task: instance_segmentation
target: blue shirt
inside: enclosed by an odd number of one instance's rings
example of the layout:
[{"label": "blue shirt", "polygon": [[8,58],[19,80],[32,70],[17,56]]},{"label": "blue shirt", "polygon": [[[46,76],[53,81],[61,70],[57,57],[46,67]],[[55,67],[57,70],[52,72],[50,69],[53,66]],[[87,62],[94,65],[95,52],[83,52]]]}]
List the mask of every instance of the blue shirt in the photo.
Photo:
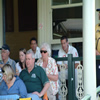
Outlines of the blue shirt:
[{"label": "blue shirt", "polygon": [[[8,62],[7,60],[6,64],[10,64],[16,74],[16,66],[15,68],[16,64],[16,63],[13,59],[9,58],[8,57]],[[4,64],[3,60],[2,62],[1,60],[0,64]]]},{"label": "blue shirt", "polygon": [[27,96],[27,91],[25,85],[21,79],[17,76],[16,77],[15,75],[16,79],[13,85],[8,89],[8,87],[5,82],[4,79],[2,82],[0,86],[0,95],[5,95],[12,94],[16,94],[20,95],[21,98],[26,98]]}]

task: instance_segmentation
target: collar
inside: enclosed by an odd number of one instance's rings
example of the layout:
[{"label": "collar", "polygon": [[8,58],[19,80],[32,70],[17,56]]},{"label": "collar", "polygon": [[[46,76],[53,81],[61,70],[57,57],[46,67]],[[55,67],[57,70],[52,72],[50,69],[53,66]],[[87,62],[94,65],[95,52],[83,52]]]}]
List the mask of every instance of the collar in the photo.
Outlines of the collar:
[{"label": "collar", "polygon": [[[32,72],[37,66],[38,65],[34,64],[34,69],[33,67]],[[24,70],[28,71],[28,68],[26,67],[26,68],[22,70]]]},{"label": "collar", "polygon": [[[10,60],[10,58],[8,58],[7,62],[5,64],[9,64]],[[2,60],[2,64],[4,64],[4,62]]]}]

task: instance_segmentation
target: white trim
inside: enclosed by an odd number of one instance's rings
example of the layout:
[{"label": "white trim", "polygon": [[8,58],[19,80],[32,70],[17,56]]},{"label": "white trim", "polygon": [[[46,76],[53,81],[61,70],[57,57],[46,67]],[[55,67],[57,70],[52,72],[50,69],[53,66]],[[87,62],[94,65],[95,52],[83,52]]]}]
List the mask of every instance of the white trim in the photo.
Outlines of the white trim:
[{"label": "white trim", "polygon": [[[68,39],[69,43],[72,43],[83,42],[83,38],[70,38]],[[51,42],[51,44],[60,44],[60,39],[53,39]]]},{"label": "white trim", "polygon": [[[63,8],[67,8],[74,7],[83,6],[83,3],[75,3],[73,4],[69,4],[59,5],[51,6],[51,11],[54,9]],[[53,39],[53,35],[52,26],[52,19],[53,21],[52,17],[52,13],[50,13],[51,18],[50,19],[51,32],[50,36],[51,34],[51,44],[60,44],[60,39]],[[79,38],[69,38],[69,43],[83,42],[83,38],[81,37]],[[51,1],[52,0],[50,0],[50,1]]]},{"label": "white trim", "polygon": [[84,4],[82,3],[76,3],[74,4],[69,4],[59,5],[51,6],[51,10],[52,9],[65,8],[76,7],[81,6]]}]

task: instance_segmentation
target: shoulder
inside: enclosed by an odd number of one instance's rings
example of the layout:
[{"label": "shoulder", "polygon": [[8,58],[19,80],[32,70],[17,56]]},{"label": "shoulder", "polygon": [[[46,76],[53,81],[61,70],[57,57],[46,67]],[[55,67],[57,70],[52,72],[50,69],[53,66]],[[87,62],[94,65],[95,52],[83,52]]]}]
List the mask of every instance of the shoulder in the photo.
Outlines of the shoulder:
[{"label": "shoulder", "polygon": [[69,53],[73,54],[74,57],[78,57],[78,52],[76,48],[72,46],[70,46],[69,51]]},{"label": "shoulder", "polygon": [[53,61],[51,62],[55,61],[55,59],[51,57],[48,57],[49,61]]},{"label": "shoulder", "polygon": [[22,72],[27,72],[27,68],[26,68],[21,71]]},{"label": "shoulder", "polygon": [[64,50],[61,48],[60,47],[59,52],[62,52]]},{"label": "shoulder", "polygon": [[36,63],[36,65],[40,66],[38,65],[40,64],[43,62],[42,58],[39,58]]},{"label": "shoulder", "polygon": [[42,58],[40,58],[36,61],[38,62],[42,62],[43,61]]},{"label": "shoulder", "polygon": [[15,75],[16,81],[21,81],[21,79],[19,78],[20,77]]},{"label": "shoulder", "polygon": [[28,72],[26,68],[24,69],[20,72],[20,76],[22,76],[27,73],[28,73]]},{"label": "shoulder", "polygon": [[5,81],[4,80],[0,83],[0,87],[4,87],[2,86],[6,85]]},{"label": "shoulder", "polygon": [[36,49],[39,50],[41,49],[37,46]]},{"label": "shoulder", "polygon": [[15,83],[19,83],[18,84],[20,83],[20,85],[24,83],[23,82],[20,78],[19,76],[15,76],[16,78]]},{"label": "shoulder", "polygon": [[9,58],[8,59],[8,63],[13,67],[17,66],[16,65],[16,63],[13,59]]},{"label": "shoulder", "polygon": [[16,64],[16,68],[19,68],[20,66],[18,61]]},{"label": "shoulder", "polygon": [[17,61],[16,66],[19,66],[19,62],[18,63]]},{"label": "shoulder", "polygon": [[76,51],[77,51],[76,48],[70,45],[69,46],[69,50]]},{"label": "shoulder", "polygon": [[8,61],[13,62],[11,63],[16,63],[13,59],[9,58],[8,57]]},{"label": "shoulder", "polygon": [[32,49],[30,49],[27,51],[32,51]]},{"label": "shoulder", "polygon": [[60,49],[58,53],[59,58],[60,57],[66,54],[64,50],[61,48]]},{"label": "shoulder", "polygon": [[35,64],[35,66],[34,66],[36,70],[43,70],[43,68],[42,67]]},{"label": "shoulder", "polygon": [[43,68],[42,67],[35,64],[34,68],[35,66],[35,72],[38,73],[44,73],[45,72]]}]

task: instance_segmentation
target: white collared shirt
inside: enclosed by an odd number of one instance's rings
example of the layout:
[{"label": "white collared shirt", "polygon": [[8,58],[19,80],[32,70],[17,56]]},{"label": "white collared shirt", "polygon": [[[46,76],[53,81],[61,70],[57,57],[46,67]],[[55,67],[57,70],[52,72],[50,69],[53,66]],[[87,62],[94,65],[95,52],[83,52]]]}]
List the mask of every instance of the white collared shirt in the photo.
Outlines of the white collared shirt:
[{"label": "white collared shirt", "polygon": [[[72,47],[74,46],[69,45],[68,52],[67,54],[62,48],[61,48],[58,53],[58,57],[68,57],[68,54],[72,54],[74,58],[75,57],[78,57],[78,53],[76,49],[77,48]],[[68,64],[68,61],[64,61],[65,64]],[[75,61],[75,63],[79,63],[79,61]]]},{"label": "white collared shirt", "polygon": [[[65,52],[63,49],[61,48],[58,53],[58,57],[68,57],[68,54],[72,54],[73,55],[73,57],[78,57],[78,52],[77,52],[76,48],[70,45],[69,44],[68,53]],[[66,72],[65,71],[66,79],[68,79],[68,69],[65,70]],[[77,80],[77,69],[75,69],[75,78],[76,78],[76,80]],[[57,64],[61,65],[62,64],[62,61],[58,61]],[[64,61],[63,63],[68,65],[68,61]],[[79,61],[75,61],[75,63],[79,63]],[[76,85],[77,83],[75,83]],[[60,76],[60,73],[59,73]],[[77,81],[76,81],[77,82]]]},{"label": "white collared shirt", "polygon": [[27,50],[33,52],[34,56],[35,54],[35,59],[39,59],[41,57],[40,48],[38,47],[36,47],[36,53],[34,53],[32,49]]}]

